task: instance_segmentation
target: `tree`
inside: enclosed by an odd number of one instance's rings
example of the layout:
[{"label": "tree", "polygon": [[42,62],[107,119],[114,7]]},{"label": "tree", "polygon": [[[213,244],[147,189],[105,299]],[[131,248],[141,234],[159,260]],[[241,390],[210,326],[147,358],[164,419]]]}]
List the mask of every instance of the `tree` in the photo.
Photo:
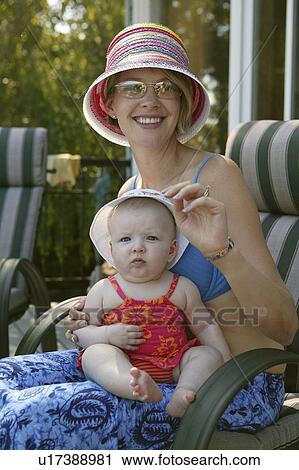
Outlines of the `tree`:
[{"label": "tree", "polygon": [[208,0],[163,0],[162,5],[162,13],[165,24],[173,29],[182,37],[189,55],[192,69],[202,80],[212,98],[212,105],[210,114],[206,125],[200,133],[192,142],[195,146],[201,145],[205,149],[215,152],[224,153],[227,134],[228,71],[229,53],[229,23],[230,1]]},{"label": "tree", "polygon": [[[1,36],[0,57],[0,126],[44,127],[48,129],[48,154],[71,153],[83,156],[95,156],[103,160],[124,158],[124,149],[107,141],[99,136],[90,128],[82,114],[82,104],[85,91],[94,79],[104,70],[106,49],[111,39],[124,25],[123,0],[7,0],[0,2],[0,32]],[[48,281],[48,286],[56,291],[55,299],[64,298],[70,294],[65,288],[77,286],[78,294],[84,293],[88,277],[95,264],[95,255],[88,237],[88,229],[95,211],[95,197],[87,191],[95,182],[97,167],[82,168],[80,180],[75,188],[61,188],[57,191],[48,190],[44,199],[35,252],[35,261]],[[111,167],[112,185],[110,197],[114,196],[122,182],[117,172]],[[83,192],[78,187],[83,180],[84,184]],[[52,281],[59,276],[64,282]]]},{"label": "tree", "polygon": [[82,113],[82,102],[85,91],[92,81],[102,72],[105,66],[105,51],[111,39],[123,26],[124,16],[123,12],[124,4],[123,0],[51,0],[8,0],[0,4],[0,31],[2,39],[0,52],[1,64],[0,68],[1,100],[0,115],[1,125],[12,126],[43,126],[49,130],[49,153],[78,153],[82,155],[107,155],[114,158],[124,157],[123,149],[108,142],[93,132],[87,124]]}]

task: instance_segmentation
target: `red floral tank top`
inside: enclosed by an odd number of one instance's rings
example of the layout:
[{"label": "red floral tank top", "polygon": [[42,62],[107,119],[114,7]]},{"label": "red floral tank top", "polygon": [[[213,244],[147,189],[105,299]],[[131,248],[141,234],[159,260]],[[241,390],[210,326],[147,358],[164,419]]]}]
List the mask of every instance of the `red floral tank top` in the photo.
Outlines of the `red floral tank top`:
[{"label": "red floral tank top", "polygon": [[138,325],[142,325],[143,329],[143,337],[146,341],[138,346],[138,348],[134,351],[125,350],[130,358],[149,361],[157,367],[165,369],[174,368],[177,366],[184,352],[191,347],[199,344],[198,339],[187,340],[186,329],[188,322],[183,311],[173,303],[170,299],[177,285],[179,278],[179,274],[174,274],[172,282],[166,295],[150,300],[139,300],[127,297],[121,288],[114,276],[108,278],[111,284],[119,296],[122,298],[123,302],[120,306],[106,313],[103,317],[103,324],[108,325],[119,322],[129,324]]}]

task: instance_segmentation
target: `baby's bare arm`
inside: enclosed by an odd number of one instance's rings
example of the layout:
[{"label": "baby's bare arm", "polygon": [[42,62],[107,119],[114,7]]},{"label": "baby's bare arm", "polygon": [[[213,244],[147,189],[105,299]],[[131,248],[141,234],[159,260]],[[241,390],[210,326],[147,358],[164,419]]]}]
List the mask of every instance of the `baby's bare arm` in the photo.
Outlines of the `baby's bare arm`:
[{"label": "baby's bare arm", "polygon": [[78,338],[78,343],[81,347],[86,348],[92,344],[101,343],[108,343],[107,331],[107,327],[103,326],[99,327],[103,314],[104,288],[105,284],[104,280],[99,280],[90,290],[86,298],[84,309],[85,312],[88,313],[89,319],[89,325],[80,329],[75,332]]},{"label": "baby's bare arm", "polygon": [[[124,324],[120,323],[116,323],[109,325],[101,325],[102,318],[105,313],[111,309],[107,306],[115,307],[112,300],[109,295],[110,287],[107,280],[103,279],[94,285],[86,297],[85,312],[88,313],[90,320],[89,325],[78,330],[76,332],[78,339],[78,344],[85,349],[86,348],[94,344],[111,344],[120,348],[130,350],[134,350],[138,348],[138,345],[144,342],[142,328],[137,325]],[[106,306],[104,310],[104,305]]]},{"label": "baby's bare arm", "polygon": [[78,345],[85,349],[90,346],[94,344],[109,344],[108,336],[107,331],[108,326],[103,326],[89,325],[76,331],[76,334],[78,338]]},{"label": "baby's bare arm", "polygon": [[186,296],[186,306],[185,313],[190,323],[190,329],[199,340],[201,344],[213,347],[221,353],[224,361],[230,360],[231,356],[230,351],[221,329],[214,318],[202,302],[198,288],[192,282],[187,279],[184,279],[184,285]]}]

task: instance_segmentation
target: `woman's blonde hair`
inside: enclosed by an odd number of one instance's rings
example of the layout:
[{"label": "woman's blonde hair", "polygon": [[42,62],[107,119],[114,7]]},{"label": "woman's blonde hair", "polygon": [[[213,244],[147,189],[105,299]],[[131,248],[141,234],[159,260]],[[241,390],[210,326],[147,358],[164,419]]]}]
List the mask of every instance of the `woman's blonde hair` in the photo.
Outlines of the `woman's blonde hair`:
[{"label": "woman's blonde hair", "polygon": [[[191,127],[191,121],[193,108],[192,95],[192,82],[190,78],[182,73],[166,69],[162,69],[165,76],[177,86],[182,92],[181,99],[181,103],[177,126],[177,133],[179,137],[182,134]],[[113,96],[114,89],[114,85],[119,81],[119,73],[116,73],[108,78],[105,85],[105,95],[107,100]],[[113,117],[108,116],[108,122],[114,126],[119,127],[117,120],[112,118]]]}]

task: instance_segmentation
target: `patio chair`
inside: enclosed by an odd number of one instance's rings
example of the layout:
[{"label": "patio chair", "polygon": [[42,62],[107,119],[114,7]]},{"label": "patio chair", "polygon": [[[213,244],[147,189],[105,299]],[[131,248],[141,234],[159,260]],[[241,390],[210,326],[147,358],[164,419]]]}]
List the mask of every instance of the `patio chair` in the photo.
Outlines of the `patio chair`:
[{"label": "patio chair", "polygon": [[[10,128],[0,127],[0,357],[9,356],[9,341],[8,326],[24,314],[30,304],[43,311],[49,308],[49,301],[47,288],[39,272],[32,262],[34,243],[39,213],[46,181],[47,130],[43,128]],[[43,340],[43,347],[54,348],[56,344],[52,328],[50,338]]]},{"label": "patio chair", "polygon": [[[299,449],[299,384],[299,334],[285,351],[267,348],[250,351],[242,354],[223,365],[208,379],[198,392],[196,400],[189,408],[181,423],[163,412],[164,400],[161,406],[144,404],[106,395],[97,385],[85,380],[83,375],[75,366],[77,352],[73,350],[32,356],[26,354],[33,353],[43,336],[52,325],[62,319],[76,299],[71,299],[62,303],[41,318],[38,325],[25,336],[18,347],[17,353],[25,355],[0,361],[0,373],[4,379],[1,384],[0,397],[5,396],[5,405],[2,409],[0,422],[7,423],[1,448],[13,449],[29,448],[45,448],[46,443],[53,448],[108,449],[117,444],[119,448],[123,448],[129,435],[133,435],[135,448],[159,448],[161,438],[166,445],[167,438],[172,439],[178,427],[172,449]],[[293,295],[298,309],[299,305],[298,273],[299,269],[298,241],[299,237],[299,202],[298,181],[299,120],[286,122],[270,121],[249,122],[241,125],[232,132],[227,142],[227,156],[235,160],[240,166],[259,207],[264,235],[282,276]],[[295,393],[287,395],[280,419],[275,424],[255,433],[214,431],[219,418],[235,394],[258,372],[280,363],[289,363],[286,375],[287,391]],[[144,410],[142,418],[135,429],[127,418],[129,413],[134,413],[139,406]],[[39,422],[38,415],[41,405],[50,424],[46,426],[44,420]],[[167,401],[173,389],[171,385],[161,384]],[[19,431],[15,432],[19,418],[20,422],[28,421]],[[146,434],[140,445],[138,440],[142,429]],[[37,385],[38,390],[31,394],[30,390]],[[18,402],[18,414],[14,410],[14,405]],[[111,422],[110,415],[114,416],[116,421]],[[23,397],[20,405],[19,394]]]}]

